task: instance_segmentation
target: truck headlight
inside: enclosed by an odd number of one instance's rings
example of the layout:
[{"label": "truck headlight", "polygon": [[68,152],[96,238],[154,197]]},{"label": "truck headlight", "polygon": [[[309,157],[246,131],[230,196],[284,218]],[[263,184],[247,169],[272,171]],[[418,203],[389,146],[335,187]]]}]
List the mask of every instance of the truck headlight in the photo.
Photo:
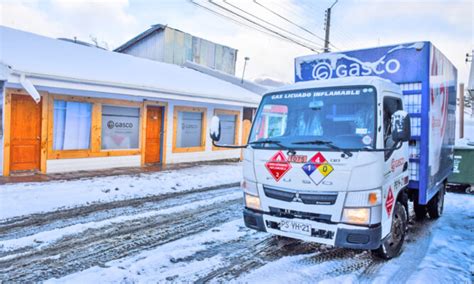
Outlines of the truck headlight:
[{"label": "truck headlight", "polygon": [[246,193],[244,193],[245,199],[245,206],[252,209],[259,210],[261,209],[260,204],[260,200],[258,196],[254,196]]},{"label": "truck headlight", "polygon": [[346,223],[357,224],[369,224],[370,216],[370,208],[345,208],[343,212],[342,222]]},{"label": "truck headlight", "polygon": [[381,193],[381,189],[374,189],[376,190],[347,192],[347,194],[345,202],[345,207],[368,207],[380,205],[382,201]]},{"label": "truck headlight", "polygon": [[241,183],[241,187],[244,192],[250,194],[254,196],[258,196],[258,190],[257,183],[250,181],[246,179],[244,179]]}]

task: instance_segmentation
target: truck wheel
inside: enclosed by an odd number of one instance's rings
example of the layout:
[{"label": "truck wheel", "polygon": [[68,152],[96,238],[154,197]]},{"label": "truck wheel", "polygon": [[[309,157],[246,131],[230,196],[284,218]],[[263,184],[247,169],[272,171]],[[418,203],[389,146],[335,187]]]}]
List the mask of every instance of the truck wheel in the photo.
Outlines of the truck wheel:
[{"label": "truck wheel", "polygon": [[414,209],[415,215],[417,220],[422,220],[426,217],[427,209],[425,205],[422,205],[418,204],[418,197],[415,197],[414,204]]},{"label": "truck wheel", "polygon": [[435,219],[439,218],[442,215],[444,207],[445,186],[443,186],[435,196],[428,202],[427,207],[430,218]]},{"label": "truck wheel", "polygon": [[392,220],[391,228],[391,232],[387,238],[386,237],[381,246],[373,252],[379,257],[385,259],[390,259],[399,255],[401,251],[404,241],[406,233],[407,221],[407,217],[406,210],[404,206],[401,202],[397,201],[394,210]]}]

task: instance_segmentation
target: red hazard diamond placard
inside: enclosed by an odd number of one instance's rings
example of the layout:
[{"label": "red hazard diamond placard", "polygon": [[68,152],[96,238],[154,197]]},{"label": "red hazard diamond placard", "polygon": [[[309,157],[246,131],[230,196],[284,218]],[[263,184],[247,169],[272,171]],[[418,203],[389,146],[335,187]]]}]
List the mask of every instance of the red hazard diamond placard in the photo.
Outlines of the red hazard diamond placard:
[{"label": "red hazard diamond placard", "polygon": [[282,152],[283,151],[279,151],[273,156],[270,159],[265,165],[268,170],[273,177],[277,182],[282,178],[285,173],[291,169],[291,165],[287,160],[285,156]]},{"label": "red hazard diamond placard", "polygon": [[309,160],[317,166],[319,166],[321,164],[325,163],[327,161],[323,155],[319,152],[313,156],[313,157]]},{"label": "red hazard diamond placard", "polygon": [[391,212],[393,208],[394,200],[394,198],[391,187],[389,187],[388,194],[385,205],[388,216],[390,216]]}]

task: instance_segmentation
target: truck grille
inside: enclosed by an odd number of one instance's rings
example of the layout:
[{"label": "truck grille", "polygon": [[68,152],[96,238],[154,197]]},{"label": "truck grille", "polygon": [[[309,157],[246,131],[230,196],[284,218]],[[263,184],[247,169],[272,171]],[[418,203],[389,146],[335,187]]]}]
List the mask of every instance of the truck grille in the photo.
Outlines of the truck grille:
[{"label": "truck grille", "polygon": [[298,193],[295,191],[283,190],[264,186],[264,192],[266,196],[270,198],[288,202],[292,202],[293,201],[297,202],[301,202],[305,204],[320,205],[332,205],[336,202],[337,198],[337,193],[332,194],[310,193]]},{"label": "truck grille", "polygon": [[312,213],[300,211],[284,209],[273,207],[269,207],[271,215],[278,217],[291,219],[294,218],[306,219],[323,223],[331,224],[331,215],[324,214]]}]

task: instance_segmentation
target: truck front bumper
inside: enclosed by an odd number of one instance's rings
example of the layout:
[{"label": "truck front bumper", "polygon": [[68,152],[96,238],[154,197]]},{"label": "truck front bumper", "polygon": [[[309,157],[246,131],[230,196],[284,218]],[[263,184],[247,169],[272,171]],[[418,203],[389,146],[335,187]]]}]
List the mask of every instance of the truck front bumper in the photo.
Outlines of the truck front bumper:
[{"label": "truck front bumper", "polygon": [[363,227],[344,224],[328,224],[302,219],[296,219],[299,221],[311,224],[311,228],[318,228],[315,232],[316,236],[307,236],[281,231],[275,224],[286,218],[277,217],[255,211],[245,208],[243,213],[245,225],[250,228],[258,231],[267,232],[282,236],[314,242],[332,245],[338,247],[357,249],[377,249],[381,244],[381,234],[382,230],[380,224],[372,227]]}]

